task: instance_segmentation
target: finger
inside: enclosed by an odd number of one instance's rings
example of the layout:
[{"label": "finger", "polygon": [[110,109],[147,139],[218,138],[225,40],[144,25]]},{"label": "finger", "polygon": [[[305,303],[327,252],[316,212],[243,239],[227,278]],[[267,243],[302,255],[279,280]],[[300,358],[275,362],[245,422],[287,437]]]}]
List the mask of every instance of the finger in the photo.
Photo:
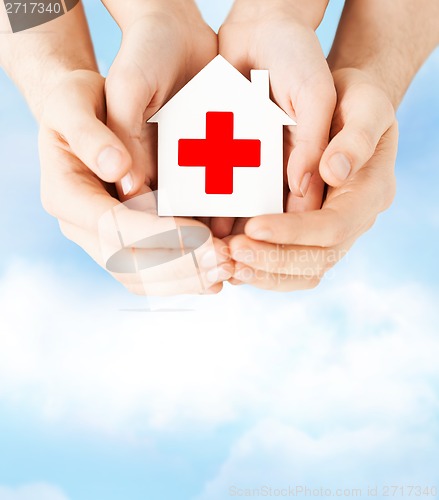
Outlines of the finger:
[{"label": "finger", "polygon": [[[207,280],[213,283],[219,280],[216,276],[218,270],[223,268],[228,270],[233,269],[233,263],[230,257],[229,251],[223,253],[223,246],[221,240],[214,239],[199,248],[193,249],[187,249],[183,245],[179,248],[172,249],[168,248],[143,248],[136,245],[124,247],[109,258],[104,257],[103,261],[105,264],[106,269],[121,276],[124,275],[136,277],[138,273],[145,271],[149,273],[150,278],[154,281],[160,280],[167,281],[173,280],[178,272],[183,279],[187,276],[184,273],[185,267],[177,268],[186,256],[190,256],[188,260],[193,269],[192,263],[202,274],[206,274]],[[168,269],[162,268],[161,265],[172,263]],[[155,271],[159,272],[155,278],[154,275]],[[151,269],[155,270],[150,273]]]},{"label": "finger", "polygon": [[[205,274],[232,263],[228,246],[221,239],[211,239],[209,230],[200,226],[189,226],[183,218],[172,224],[163,224],[163,219],[155,220],[153,218],[141,220],[137,212],[126,210],[122,218],[110,213],[112,220],[117,219],[114,229],[118,234],[113,240],[110,235],[84,228],[64,221],[60,221],[60,227],[65,237],[77,243],[101,265],[111,272],[134,277],[140,271],[159,268],[163,264],[178,261],[190,254],[196,267]],[[203,229],[203,236],[195,247],[186,243],[186,236],[198,229]],[[153,228],[143,223],[143,229],[134,237],[130,226],[133,219],[135,223],[150,221]],[[158,276],[164,280],[169,280],[172,273]],[[189,239],[194,240],[193,236]]]},{"label": "finger", "polygon": [[284,160],[285,164],[284,191],[284,196],[286,200],[285,207],[285,212],[302,212],[320,209],[322,205],[325,185],[318,172],[312,175],[309,188],[305,196],[295,196],[288,188],[287,168],[288,161],[293,149],[295,131],[293,130],[297,127],[284,127]]},{"label": "finger", "polygon": [[289,192],[287,196],[286,211],[287,213],[296,212],[306,212],[320,209],[322,205],[325,185],[318,171],[312,177],[308,191],[304,197],[296,197],[293,193]]},{"label": "finger", "polygon": [[254,269],[282,275],[299,276],[310,278],[320,278],[331,268],[345,256],[347,251],[353,243],[352,239],[342,245],[335,248],[310,247],[286,245],[278,245],[262,242],[255,241],[245,236],[241,235],[230,240],[230,250],[232,258],[236,261],[238,265],[244,264]]},{"label": "finger", "polygon": [[[183,260],[176,262],[171,266],[167,265],[160,269],[151,270],[147,272],[141,272],[141,280],[140,284],[143,288],[145,295],[161,296],[187,294],[197,294],[204,293],[216,285],[231,278],[234,270],[234,266],[230,264],[226,264],[217,269],[215,274],[211,276],[209,274],[190,266],[190,262],[188,257],[186,264]],[[164,280],[164,275],[168,278]],[[169,270],[172,266],[172,271]]]},{"label": "finger", "polygon": [[[344,104],[343,113],[344,127],[332,140],[323,155],[320,164],[320,174],[327,184],[336,187],[341,185],[352,175],[365,165],[373,155],[381,138],[394,122],[394,110],[390,102],[381,91],[372,88],[368,85],[358,85],[352,87],[344,97],[348,101]],[[373,91],[375,98],[370,98]]]},{"label": "finger", "polygon": [[[97,237],[78,227],[67,223],[61,223],[60,227],[63,235],[80,246],[100,265],[110,272],[112,276],[129,290],[136,294],[161,296],[168,295],[206,293],[216,293],[221,290],[217,285],[231,278],[234,271],[234,263],[230,262],[230,257],[223,252],[221,242],[216,239],[215,244],[216,257],[214,266],[209,260],[204,268],[201,264],[206,254],[200,251],[195,251],[192,255],[166,249],[157,249],[127,248],[125,256],[121,256],[118,262],[127,268],[138,268],[138,272],[115,272],[110,269],[103,259],[100,249],[100,245]],[[135,266],[131,265],[135,260]]]},{"label": "finger", "polygon": [[[130,289],[135,288],[144,295],[155,295],[160,296],[169,295],[205,293],[219,291],[218,285],[232,277],[234,270],[234,264],[229,260],[219,263],[210,269],[200,266],[198,252],[187,255],[181,255],[171,262],[166,262],[150,268],[141,270],[134,274],[128,274],[112,273],[115,278]],[[136,259],[136,263],[142,263],[146,258],[149,263],[151,251],[136,250],[131,252],[130,259]]]},{"label": "finger", "polygon": [[297,94],[292,96],[291,100],[296,114],[297,128],[295,139],[295,145],[289,159],[287,167],[288,181],[290,190],[296,197],[303,197],[307,194],[313,174],[318,171],[320,159],[328,144],[330,128],[336,102],[336,95],[333,82],[329,73],[316,83],[305,81]]},{"label": "finger", "polygon": [[234,226],[235,220],[234,218],[224,217],[216,217],[211,219],[211,225],[210,225],[213,235],[219,238],[224,238],[230,235]]},{"label": "finger", "polygon": [[331,247],[341,244],[356,233],[359,227],[366,227],[371,217],[367,197],[363,196],[359,198],[350,192],[338,196],[332,207],[326,206],[322,209],[309,212],[303,212],[264,216],[253,219],[248,223],[245,229],[246,233],[250,238],[279,244],[321,247]]},{"label": "finger", "polygon": [[[153,193],[146,193],[122,204],[108,193],[102,184],[84,165],[77,157],[57,146],[57,136],[42,126],[40,136],[40,155],[42,167],[41,180],[41,193],[43,204],[47,211],[58,219],[77,226],[95,235],[99,235],[111,251],[112,246],[119,250],[121,237],[126,246],[150,237],[176,229],[177,225],[187,228],[196,228],[203,233],[199,237],[208,239],[209,231],[204,225],[191,219],[161,218],[157,216],[156,200]],[[185,230],[185,238],[190,237],[189,230]],[[194,234],[196,245],[199,234]],[[184,243],[189,247],[191,242]]]},{"label": "finger", "polygon": [[[103,84],[100,76],[96,75],[96,88],[92,88],[89,82],[90,76],[87,76],[87,83],[78,77],[74,86],[64,89],[68,97],[67,101],[64,94],[58,98],[53,97],[50,101],[44,115],[45,124],[54,131],[62,138],[66,145],[81,161],[103,181],[113,183],[123,178],[128,172],[131,166],[131,158],[123,143],[97,116],[102,113],[99,108],[103,97]],[[102,88],[102,94],[98,93],[98,88]]]},{"label": "finger", "polygon": [[201,295],[216,295],[220,293],[223,289],[223,282],[221,282],[206,290],[201,293]]},{"label": "finger", "polygon": [[203,224],[209,227],[211,226],[211,218],[209,217],[196,217],[196,221],[197,220]]},{"label": "finger", "polygon": [[[248,222],[249,218],[239,218],[235,220],[232,230],[231,234],[234,235],[244,234],[245,228],[246,223]],[[228,241],[227,239],[226,237],[226,241]]]},{"label": "finger", "polygon": [[275,274],[253,269],[244,265],[238,265],[232,279],[238,284],[247,284],[260,289],[279,292],[289,292],[303,290],[308,290],[316,287],[321,281],[317,278],[310,278]]},{"label": "finger", "polygon": [[245,283],[241,281],[233,277],[229,279],[228,282],[229,283],[234,286],[240,286],[244,284]]}]

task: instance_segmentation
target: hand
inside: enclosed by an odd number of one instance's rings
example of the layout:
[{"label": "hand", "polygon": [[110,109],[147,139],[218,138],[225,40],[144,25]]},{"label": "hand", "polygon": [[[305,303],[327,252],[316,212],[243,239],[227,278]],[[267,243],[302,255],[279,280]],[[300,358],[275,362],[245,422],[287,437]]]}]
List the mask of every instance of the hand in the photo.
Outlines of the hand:
[{"label": "hand", "polygon": [[130,172],[123,180],[119,188],[119,194],[123,199],[136,194],[146,185],[152,189],[156,188],[157,179],[156,140],[154,127],[145,123],[174,94],[179,90],[209,62],[218,54],[217,37],[204,21],[192,0],[148,0],[134,0],[124,3],[118,1],[114,4],[108,0],[105,3],[123,30],[122,46],[110,70],[106,84],[107,107],[108,111],[107,122],[109,127],[125,144],[133,160]]},{"label": "hand", "polygon": [[[290,187],[285,189],[286,212],[317,209],[321,207],[324,185],[318,173],[318,167],[321,156],[328,143],[329,132],[336,101],[336,95],[331,74],[314,30],[320,24],[327,2],[318,0],[305,6],[293,0],[237,0],[229,16],[219,31],[220,53],[248,77],[251,69],[268,69],[270,73],[271,88],[274,99],[298,123],[298,127],[285,127],[284,141],[285,165],[285,182]],[[215,236],[222,237],[242,232],[247,220],[218,218],[210,220],[210,226]]]},{"label": "hand", "polygon": [[[394,165],[396,160],[398,133],[392,105],[382,90],[378,87],[361,71],[353,69],[337,70],[333,75],[339,98],[333,122],[333,138],[322,158],[320,169],[324,178],[339,187],[329,188],[322,209],[308,212],[261,216],[250,220],[245,227],[245,235],[233,237],[230,241],[231,256],[236,262],[233,284],[248,283],[260,288],[281,291],[289,291],[314,287],[319,283],[324,274],[344,256],[359,236],[368,230],[374,223],[378,214],[389,207],[394,197],[395,187]],[[330,171],[329,162],[333,154],[342,154],[350,158],[354,168],[342,185]]]},{"label": "hand", "polygon": [[[332,77],[314,30],[321,21],[316,19],[311,20],[301,9],[300,3],[289,0],[278,0],[271,2],[264,0],[237,0],[229,16],[219,32],[219,41],[220,53],[244,74],[248,76],[251,69],[266,69],[270,71],[271,88],[274,99],[283,110],[297,121],[297,130],[294,136],[294,147],[289,157],[287,171],[290,190],[295,197],[305,196],[309,188],[312,175],[317,172],[321,156],[327,145],[332,118],[336,103],[336,94]],[[308,5],[306,13],[314,6]]]},{"label": "hand", "polygon": [[[93,71],[76,71],[70,73],[44,102],[40,130],[41,188],[42,202],[47,211],[58,219],[63,234],[84,249],[99,264],[107,270],[107,261],[111,254],[123,250],[119,240],[123,236],[125,255],[119,254],[122,258],[117,271],[111,274],[131,291],[138,294],[161,295],[210,292],[215,293],[222,289],[222,280],[229,278],[233,270],[227,251],[219,240],[212,240],[206,227],[194,220],[157,218],[152,196],[136,199],[122,205],[115,197],[114,187],[101,181],[98,176],[109,182],[116,180],[114,172],[103,172],[99,158],[108,159],[106,151],[110,148],[118,153],[124,165],[129,166],[129,153],[119,139],[104,125],[105,117],[104,79]],[[185,241],[184,249],[180,241],[159,241],[160,247],[154,248],[154,238],[145,241],[146,236],[158,235],[173,228],[177,225],[185,228],[186,236],[203,229],[208,241],[200,248],[186,254],[186,258],[175,259],[167,264],[147,268],[138,267],[139,262],[153,262],[167,254],[169,258],[180,257],[189,244]],[[193,261],[195,256],[200,268],[199,273]],[[104,161],[104,166],[109,167],[108,163]]]}]

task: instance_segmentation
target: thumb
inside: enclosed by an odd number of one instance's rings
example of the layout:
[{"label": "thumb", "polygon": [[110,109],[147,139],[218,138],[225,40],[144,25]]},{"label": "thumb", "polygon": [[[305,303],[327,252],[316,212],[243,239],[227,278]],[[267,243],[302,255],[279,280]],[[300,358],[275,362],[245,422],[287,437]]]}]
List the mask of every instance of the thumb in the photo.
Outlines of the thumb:
[{"label": "thumb", "polygon": [[328,185],[335,187],[342,185],[349,177],[359,171],[370,159],[374,154],[380,139],[392,125],[394,121],[394,111],[391,104],[369,87],[361,89],[357,87],[357,94],[354,101],[352,94],[349,98],[349,109],[342,111],[346,115],[344,125],[340,132],[333,138],[322,156],[319,167],[321,176]]},{"label": "thumb", "polygon": [[311,184],[314,174],[318,171],[320,159],[328,144],[329,133],[336,102],[335,89],[328,70],[328,78],[323,78],[318,83],[306,82],[297,98],[291,100],[297,119],[297,127],[294,147],[288,161],[287,167],[288,181],[291,193],[298,197],[305,197]]},{"label": "thumb", "polygon": [[[69,82],[62,95],[54,95],[45,112],[43,119],[48,127],[61,136],[71,149],[73,154],[102,180],[111,183],[118,181],[127,176],[131,165],[131,158],[123,143],[117,137],[98,117],[104,104],[103,83],[102,78],[98,75],[78,75],[74,82]],[[69,100],[65,100],[65,95],[68,91]]]}]

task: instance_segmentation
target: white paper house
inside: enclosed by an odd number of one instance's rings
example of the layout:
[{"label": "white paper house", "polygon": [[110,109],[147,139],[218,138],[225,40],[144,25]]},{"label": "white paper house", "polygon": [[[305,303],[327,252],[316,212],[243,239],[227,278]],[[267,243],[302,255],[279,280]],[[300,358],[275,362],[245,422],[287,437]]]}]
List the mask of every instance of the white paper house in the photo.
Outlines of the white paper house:
[{"label": "white paper house", "polygon": [[157,113],[148,122],[159,123],[158,140],[158,214],[162,216],[248,217],[265,214],[283,212],[283,126],[296,123],[269,98],[269,72],[264,70],[251,70],[251,82],[221,56],[217,56]]}]

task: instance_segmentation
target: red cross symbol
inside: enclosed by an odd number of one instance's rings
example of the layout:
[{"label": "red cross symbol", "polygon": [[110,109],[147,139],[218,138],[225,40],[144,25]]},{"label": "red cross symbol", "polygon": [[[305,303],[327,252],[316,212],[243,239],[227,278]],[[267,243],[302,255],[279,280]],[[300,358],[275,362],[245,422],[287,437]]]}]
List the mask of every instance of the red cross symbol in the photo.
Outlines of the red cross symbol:
[{"label": "red cross symbol", "polygon": [[205,190],[206,194],[233,194],[233,171],[235,167],[261,167],[261,140],[254,140],[234,139],[234,114],[230,112],[206,112],[206,139],[179,139],[178,164],[183,167],[205,167],[206,173]]}]

